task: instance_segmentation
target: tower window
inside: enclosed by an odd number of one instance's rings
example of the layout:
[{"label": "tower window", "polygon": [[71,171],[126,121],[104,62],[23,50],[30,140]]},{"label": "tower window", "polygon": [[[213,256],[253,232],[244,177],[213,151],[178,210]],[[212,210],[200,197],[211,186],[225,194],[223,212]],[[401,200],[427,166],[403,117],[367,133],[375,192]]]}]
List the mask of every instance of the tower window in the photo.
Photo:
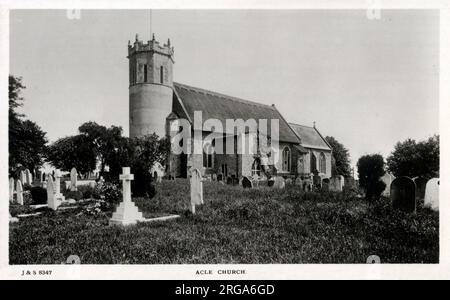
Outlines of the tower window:
[{"label": "tower window", "polygon": [[160,83],[163,84],[164,82],[163,77],[164,79],[163,75],[164,77],[164,70],[162,65],[160,68]]},{"label": "tower window", "polygon": [[149,81],[147,79],[147,64],[144,64],[144,82],[145,82]]}]

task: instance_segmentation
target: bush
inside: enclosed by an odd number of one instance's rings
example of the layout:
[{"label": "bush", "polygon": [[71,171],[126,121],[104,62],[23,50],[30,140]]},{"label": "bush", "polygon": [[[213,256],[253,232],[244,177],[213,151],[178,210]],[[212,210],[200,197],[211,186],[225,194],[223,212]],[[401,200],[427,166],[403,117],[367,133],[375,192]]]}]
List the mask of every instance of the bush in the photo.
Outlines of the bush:
[{"label": "bush", "polygon": [[108,203],[119,203],[122,198],[122,193],[121,189],[117,185],[113,183],[105,182],[105,183],[97,185],[95,189],[94,190],[93,197],[96,199],[104,200]]},{"label": "bush", "polygon": [[47,190],[39,186],[35,186],[30,189],[31,195],[32,200],[33,204],[46,204],[47,202]]},{"label": "bush", "polygon": [[83,200],[83,193],[80,191],[68,191],[65,196],[68,199],[73,199],[77,201],[81,200],[82,198]]},{"label": "bush", "polygon": [[82,185],[77,187],[78,191],[82,193],[82,198],[84,199],[88,199],[92,198],[95,192],[95,188],[89,185]]}]

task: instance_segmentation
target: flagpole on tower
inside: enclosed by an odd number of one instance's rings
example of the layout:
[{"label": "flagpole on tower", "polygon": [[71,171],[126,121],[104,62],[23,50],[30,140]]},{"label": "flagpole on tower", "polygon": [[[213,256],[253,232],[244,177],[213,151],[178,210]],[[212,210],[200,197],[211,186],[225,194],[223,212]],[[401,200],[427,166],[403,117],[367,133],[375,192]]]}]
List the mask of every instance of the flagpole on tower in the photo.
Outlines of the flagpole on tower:
[{"label": "flagpole on tower", "polygon": [[149,16],[150,18],[149,17],[150,29],[150,41],[152,38],[152,11],[150,8],[149,12]]}]

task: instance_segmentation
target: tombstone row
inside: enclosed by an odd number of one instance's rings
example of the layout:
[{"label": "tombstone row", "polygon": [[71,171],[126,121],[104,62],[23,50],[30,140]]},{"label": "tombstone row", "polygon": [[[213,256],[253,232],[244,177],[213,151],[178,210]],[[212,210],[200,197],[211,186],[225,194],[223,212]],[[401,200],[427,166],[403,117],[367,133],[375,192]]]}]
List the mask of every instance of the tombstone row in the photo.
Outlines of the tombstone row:
[{"label": "tombstone row", "polygon": [[435,210],[439,210],[439,185],[440,183],[439,178],[434,178],[427,180],[425,185],[423,179],[415,180],[405,176],[394,178],[390,186],[390,198],[394,209],[396,209],[407,212],[416,212],[417,199],[422,197],[423,193],[424,206]]}]

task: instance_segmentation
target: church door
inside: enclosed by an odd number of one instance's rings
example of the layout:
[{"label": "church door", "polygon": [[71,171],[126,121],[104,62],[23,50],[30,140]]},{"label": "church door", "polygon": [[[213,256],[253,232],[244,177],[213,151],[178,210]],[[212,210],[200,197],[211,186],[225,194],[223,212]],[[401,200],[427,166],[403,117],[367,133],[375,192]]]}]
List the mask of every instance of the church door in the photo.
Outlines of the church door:
[{"label": "church door", "polygon": [[311,173],[316,174],[317,172],[317,160],[315,155],[313,154],[315,153],[311,153],[310,167]]}]

